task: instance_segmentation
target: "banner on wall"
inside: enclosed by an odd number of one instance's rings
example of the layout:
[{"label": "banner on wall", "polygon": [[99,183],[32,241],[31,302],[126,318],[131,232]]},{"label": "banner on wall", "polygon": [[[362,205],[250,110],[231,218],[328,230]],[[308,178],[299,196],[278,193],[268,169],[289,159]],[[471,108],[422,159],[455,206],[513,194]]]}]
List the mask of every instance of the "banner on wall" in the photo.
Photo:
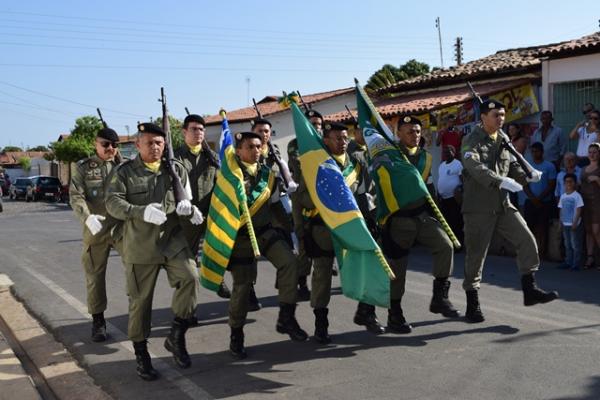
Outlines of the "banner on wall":
[{"label": "banner on wall", "polygon": [[490,96],[489,97],[503,103],[506,107],[506,116],[505,121],[508,123],[539,112],[539,107],[537,98],[531,84],[527,84],[512,89],[500,92]]}]

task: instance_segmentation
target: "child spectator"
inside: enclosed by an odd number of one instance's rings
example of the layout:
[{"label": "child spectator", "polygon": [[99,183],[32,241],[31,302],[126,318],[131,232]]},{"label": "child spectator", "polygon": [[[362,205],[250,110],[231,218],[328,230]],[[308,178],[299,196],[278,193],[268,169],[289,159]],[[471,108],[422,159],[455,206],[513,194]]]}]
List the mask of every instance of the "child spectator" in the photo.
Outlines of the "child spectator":
[{"label": "child spectator", "polygon": [[566,255],[565,262],[557,267],[563,269],[578,270],[581,264],[583,237],[583,225],[581,221],[582,212],[584,204],[582,197],[576,190],[577,180],[577,176],[571,172],[564,175],[564,186],[565,192],[561,196],[559,200],[558,206],[560,210],[560,218],[563,229],[563,239]]}]

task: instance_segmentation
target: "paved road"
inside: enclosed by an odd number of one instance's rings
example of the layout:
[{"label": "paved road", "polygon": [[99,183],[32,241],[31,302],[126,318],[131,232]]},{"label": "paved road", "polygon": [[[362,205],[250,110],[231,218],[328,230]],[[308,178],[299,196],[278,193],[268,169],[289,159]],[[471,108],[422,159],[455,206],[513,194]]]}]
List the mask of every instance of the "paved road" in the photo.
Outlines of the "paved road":
[{"label": "paved road", "polygon": [[[294,343],[274,331],[277,309],[273,286],[275,270],[266,262],[260,262],[257,292],[264,306],[261,311],[251,314],[246,330],[249,358],[242,362],[232,360],[227,352],[229,330],[226,323],[227,303],[205,289],[201,291],[201,326],[188,331],[188,346],[193,362],[192,368],[184,371],[177,369],[162,344],[172,316],[169,306],[172,292],[163,273],[160,278],[154,301],[153,330],[149,348],[156,357],[155,366],[164,375],[160,381],[145,383],[135,376],[131,347],[126,339],[127,309],[122,267],[116,254],[111,257],[107,279],[110,299],[107,314],[112,339],[104,344],[93,344],[89,338],[90,324],[86,314],[83,274],[79,263],[81,228],[65,205],[43,203],[24,206],[6,202],[7,213],[0,215],[0,272],[8,273],[15,282],[18,295],[27,305],[77,357],[97,383],[117,399],[209,398],[272,399],[600,399],[600,373],[598,369],[600,333],[600,271],[568,272],[556,270],[550,263],[538,274],[543,287],[560,289],[561,299],[550,304],[528,308],[523,307],[517,271],[512,259],[495,257],[489,259],[481,292],[482,304],[487,320],[481,324],[472,325],[459,320],[446,320],[427,312],[431,294],[430,257],[421,249],[412,255],[404,306],[405,313],[415,328],[413,334],[373,336],[351,322],[356,303],[335,292],[330,306],[332,345],[319,346],[312,342]],[[458,254],[451,296],[454,303],[464,310],[464,297],[460,284],[463,256]],[[301,303],[298,312],[300,324],[312,333],[313,315],[307,303]],[[378,310],[381,319],[385,319],[385,310]]]}]

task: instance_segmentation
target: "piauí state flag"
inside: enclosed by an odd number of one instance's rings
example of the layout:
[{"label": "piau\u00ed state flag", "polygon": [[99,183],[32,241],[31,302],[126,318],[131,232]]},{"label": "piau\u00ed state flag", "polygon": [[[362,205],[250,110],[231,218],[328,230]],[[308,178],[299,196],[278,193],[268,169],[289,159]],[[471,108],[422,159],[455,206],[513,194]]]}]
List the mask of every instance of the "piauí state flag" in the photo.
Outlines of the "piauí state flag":
[{"label": "piau\u00ed state flag", "polygon": [[389,308],[390,294],[390,279],[388,275],[389,267],[383,258],[380,248],[372,237],[351,191],[345,183],[341,170],[327,152],[318,133],[302,113],[296,103],[292,102],[291,105],[296,136],[298,141],[299,155],[303,176],[311,198],[323,220],[331,232],[341,273],[342,290],[345,296],[363,302]]},{"label": "piau\u00ed state flag", "polygon": [[218,291],[228,264],[242,219],[241,205],[247,201],[243,183],[243,174],[240,167],[236,161],[232,137],[227,120],[222,113],[223,118],[222,125],[221,167],[217,175],[217,179],[211,200],[207,221],[207,229],[203,246],[200,270],[200,283],[206,288],[214,291]]}]

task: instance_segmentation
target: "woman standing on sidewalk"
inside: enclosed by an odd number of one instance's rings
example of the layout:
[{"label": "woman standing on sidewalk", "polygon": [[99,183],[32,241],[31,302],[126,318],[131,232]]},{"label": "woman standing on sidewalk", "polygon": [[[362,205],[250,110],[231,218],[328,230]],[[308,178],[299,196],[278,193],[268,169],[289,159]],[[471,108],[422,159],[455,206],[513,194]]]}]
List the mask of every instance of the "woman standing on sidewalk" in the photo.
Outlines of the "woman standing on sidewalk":
[{"label": "woman standing on sidewalk", "polygon": [[581,174],[581,193],[584,203],[583,217],[586,237],[587,258],[583,269],[588,269],[594,267],[594,251],[596,246],[600,247],[600,210],[597,205],[600,201],[600,169],[599,165],[600,153],[600,143],[591,143],[588,148],[588,156],[590,164],[585,167]]}]

